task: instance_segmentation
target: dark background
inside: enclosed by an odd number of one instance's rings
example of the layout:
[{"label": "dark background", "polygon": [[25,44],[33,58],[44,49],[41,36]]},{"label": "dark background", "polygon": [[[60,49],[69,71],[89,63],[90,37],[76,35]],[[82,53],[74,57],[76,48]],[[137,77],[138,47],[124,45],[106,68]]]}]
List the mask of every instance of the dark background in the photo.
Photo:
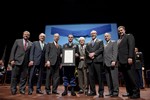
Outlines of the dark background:
[{"label": "dark background", "polygon": [[25,1],[17,2],[15,3],[14,1],[10,2],[5,2],[1,3],[0,16],[1,14],[0,21],[1,26],[0,53],[0,57],[2,57],[5,48],[7,45],[5,59],[5,64],[7,65],[10,52],[12,46],[16,38],[22,38],[22,32],[26,30],[30,31],[31,35],[30,40],[33,41],[38,40],[38,36],[40,32],[45,32],[45,27],[46,25],[67,24],[72,24],[99,23],[117,23],[118,26],[121,25],[125,26],[126,28],[127,33],[132,33],[134,36],[136,41],[136,45],[139,49],[139,50],[143,52],[144,56],[145,65],[146,69],[150,69],[149,56],[150,55],[149,50],[150,52],[149,45],[149,18],[148,14],[149,12],[148,7],[146,2],[137,1],[135,2],[120,1],[116,2],[112,1],[94,0],[89,1],[87,0],[51,0],[47,2],[42,1],[44,2],[33,1],[33,3]]}]

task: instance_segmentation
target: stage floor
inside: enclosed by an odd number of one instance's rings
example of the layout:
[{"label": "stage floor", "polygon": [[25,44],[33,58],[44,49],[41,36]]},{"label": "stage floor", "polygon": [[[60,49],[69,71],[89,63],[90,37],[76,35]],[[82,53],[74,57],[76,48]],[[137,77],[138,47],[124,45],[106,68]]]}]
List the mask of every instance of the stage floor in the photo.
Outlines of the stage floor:
[{"label": "stage floor", "polygon": [[[104,98],[99,98],[98,95],[93,97],[92,95],[92,97],[86,96],[83,94],[77,94],[77,96],[71,96],[70,93],[70,91],[67,96],[63,96],[62,98],[61,93],[62,93],[64,89],[62,85],[61,84],[58,88],[58,93],[59,91],[60,95],[50,94],[52,95],[47,95],[44,89],[44,86],[42,86],[42,92],[43,90],[44,94],[36,94],[36,92],[34,91],[32,95],[28,95],[28,91],[26,89],[26,93],[25,95],[21,95],[18,91],[16,95],[11,95],[10,90],[10,86],[8,85],[4,85],[6,86],[0,86],[0,100],[94,100],[92,99],[96,100],[100,100],[98,99],[103,100],[127,100],[131,99],[127,97],[122,97],[122,93],[123,94],[126,92],[125,87],[120,87],[119,90],[120,88],[119,96],[117,97],[113,97],[105,96],[105,94],[108,94],[108,89],[106,85],[105,87],[104,94]],[[135,99],[138,100],[150,100],[150,88],[144,88],[146,89],[141,89],[141,98],[139,99]],[[96,86],[96,89],[98,89],[98,86]],[[35,88],[37,87],[34,87],[34,90],[37,90]]]}]

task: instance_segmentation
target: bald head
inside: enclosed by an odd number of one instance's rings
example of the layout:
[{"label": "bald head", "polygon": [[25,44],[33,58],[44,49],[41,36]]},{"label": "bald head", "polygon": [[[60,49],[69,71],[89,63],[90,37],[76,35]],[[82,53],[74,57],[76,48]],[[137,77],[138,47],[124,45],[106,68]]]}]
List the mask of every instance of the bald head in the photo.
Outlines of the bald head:
[{"label": "bald head", "polygon": [[106,41],[108,42],[111,38],[111,34],[109,33],[105,33],[104,36]]}]

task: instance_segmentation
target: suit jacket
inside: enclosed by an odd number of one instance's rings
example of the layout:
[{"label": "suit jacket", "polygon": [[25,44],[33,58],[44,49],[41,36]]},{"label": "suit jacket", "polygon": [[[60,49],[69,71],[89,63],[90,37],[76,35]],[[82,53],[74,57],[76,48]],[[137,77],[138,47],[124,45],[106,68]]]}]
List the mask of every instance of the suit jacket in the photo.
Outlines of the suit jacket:
[{"label": "suit jacket", "polygon": [[117,42],[113,41],[110,40],[110,41],[107,46],[104,47],[104,62],[106,65],[106,66],[110,67],[111,66],[111,62],[114,61],[116,62],[117,60],[117,52],[118,54]]},{"label": "suit jacket", "polygon": [[128,58],[133,58],[131,59],[135,60],[134,57],[135,59],[135,54],[134,50],[135,46],[135,40],[132,34],[124,34],[123,38],[119,44],[118,45],[118,59],[121,64],[127,64],[128,62]]},{"label": "suit jacket", "polygon": [[27,64],[29,61],[29,57],[30,49],[32,45],[32,42],[28,41],[28,46],[26,50],[24,48],[23,39],[17,39],[14,43],[13,47],[12,48],[9,61],[10,61],[10,62],[14,60],[15,61],[15,65],[22,65],[22,64],[24,60]]},{"label": "suit jacket", "polygon": [[[85,50],[86,46],[85,44],[82,49],[80,44],[78,47],[79,49],[79,57],[82,57],[86,58]],[[79,63],[78,68],[81,68],[86,67],[85,60],[86,59],[82,60],[79,60]],[[79,58],[79,59],[80,59],[81,58]]]},{"label": "suit jacket", "polygon": [[57,48],[54,43],[53,41],[52,43],[48,43],[46,47],[45,60],[47,61],[45,62],[50,61],[51,66],[52,65],[55,65],[56,61],[60,61],[57,63],[61,63],[61,59],[60,55],[62,52],[62,48],[60,44],[58,48]]},{"label": "suit jacket", "polygon": [[142,65],[143,67],[144,65],[143,55],[142,52],[137,52],[135,55],[135,65],[136,69],[142,69]]},{"label": "suit jacket", "polygon": [[[63,48],[74,48],[75,49],[75,53],[79,54],[79,50],[77,45],[73,43],[70,45],[68,44],[70,43],[67,43],[63,45]],[[76,66],[78,66],[79,62],[79,58],[77,56],[75,59]]]},{"label": "suit jacket", "polygon": [[[86,51],[86,63],[92,63],[92,61],[96,63],[97,62],[103,62],[103,54],[104,48],[103,41],[101,40],[96,39],[94,46],[92,46],[92,42],[90,41],[91,42],[87,43],[85,53]],[[95,53],[94,60],[93,60],[89,57],[89,53],[91,53],[94,52]]]},{"label": "suit jacket", "polygon": [[33,42],[30,53],[30,61],[34,61],[34,65],[38,65],[46,63],[45,62],[45,55],[46,47],[46,43],[44,43],[44,45],[43,49],[41,48],[40,43],[39,41],[34,41],[36,42]]}]

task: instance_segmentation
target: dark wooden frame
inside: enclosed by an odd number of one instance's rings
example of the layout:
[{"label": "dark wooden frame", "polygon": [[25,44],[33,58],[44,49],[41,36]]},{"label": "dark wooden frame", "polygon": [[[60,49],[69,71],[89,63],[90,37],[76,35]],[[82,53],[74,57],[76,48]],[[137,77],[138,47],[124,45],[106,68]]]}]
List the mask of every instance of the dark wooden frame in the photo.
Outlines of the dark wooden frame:
[{"label": "dark wooden frame", "polygon": [[[73,48],[64,48],[62,54],[62,66],[75,66],[75,49]],[[67,50],[72,50],[73,52],[73,56],[72,54],[73,60],[73,62],[71,63],[67,63],[64,61],[65,55],[66,57],[65,52]]]}]

